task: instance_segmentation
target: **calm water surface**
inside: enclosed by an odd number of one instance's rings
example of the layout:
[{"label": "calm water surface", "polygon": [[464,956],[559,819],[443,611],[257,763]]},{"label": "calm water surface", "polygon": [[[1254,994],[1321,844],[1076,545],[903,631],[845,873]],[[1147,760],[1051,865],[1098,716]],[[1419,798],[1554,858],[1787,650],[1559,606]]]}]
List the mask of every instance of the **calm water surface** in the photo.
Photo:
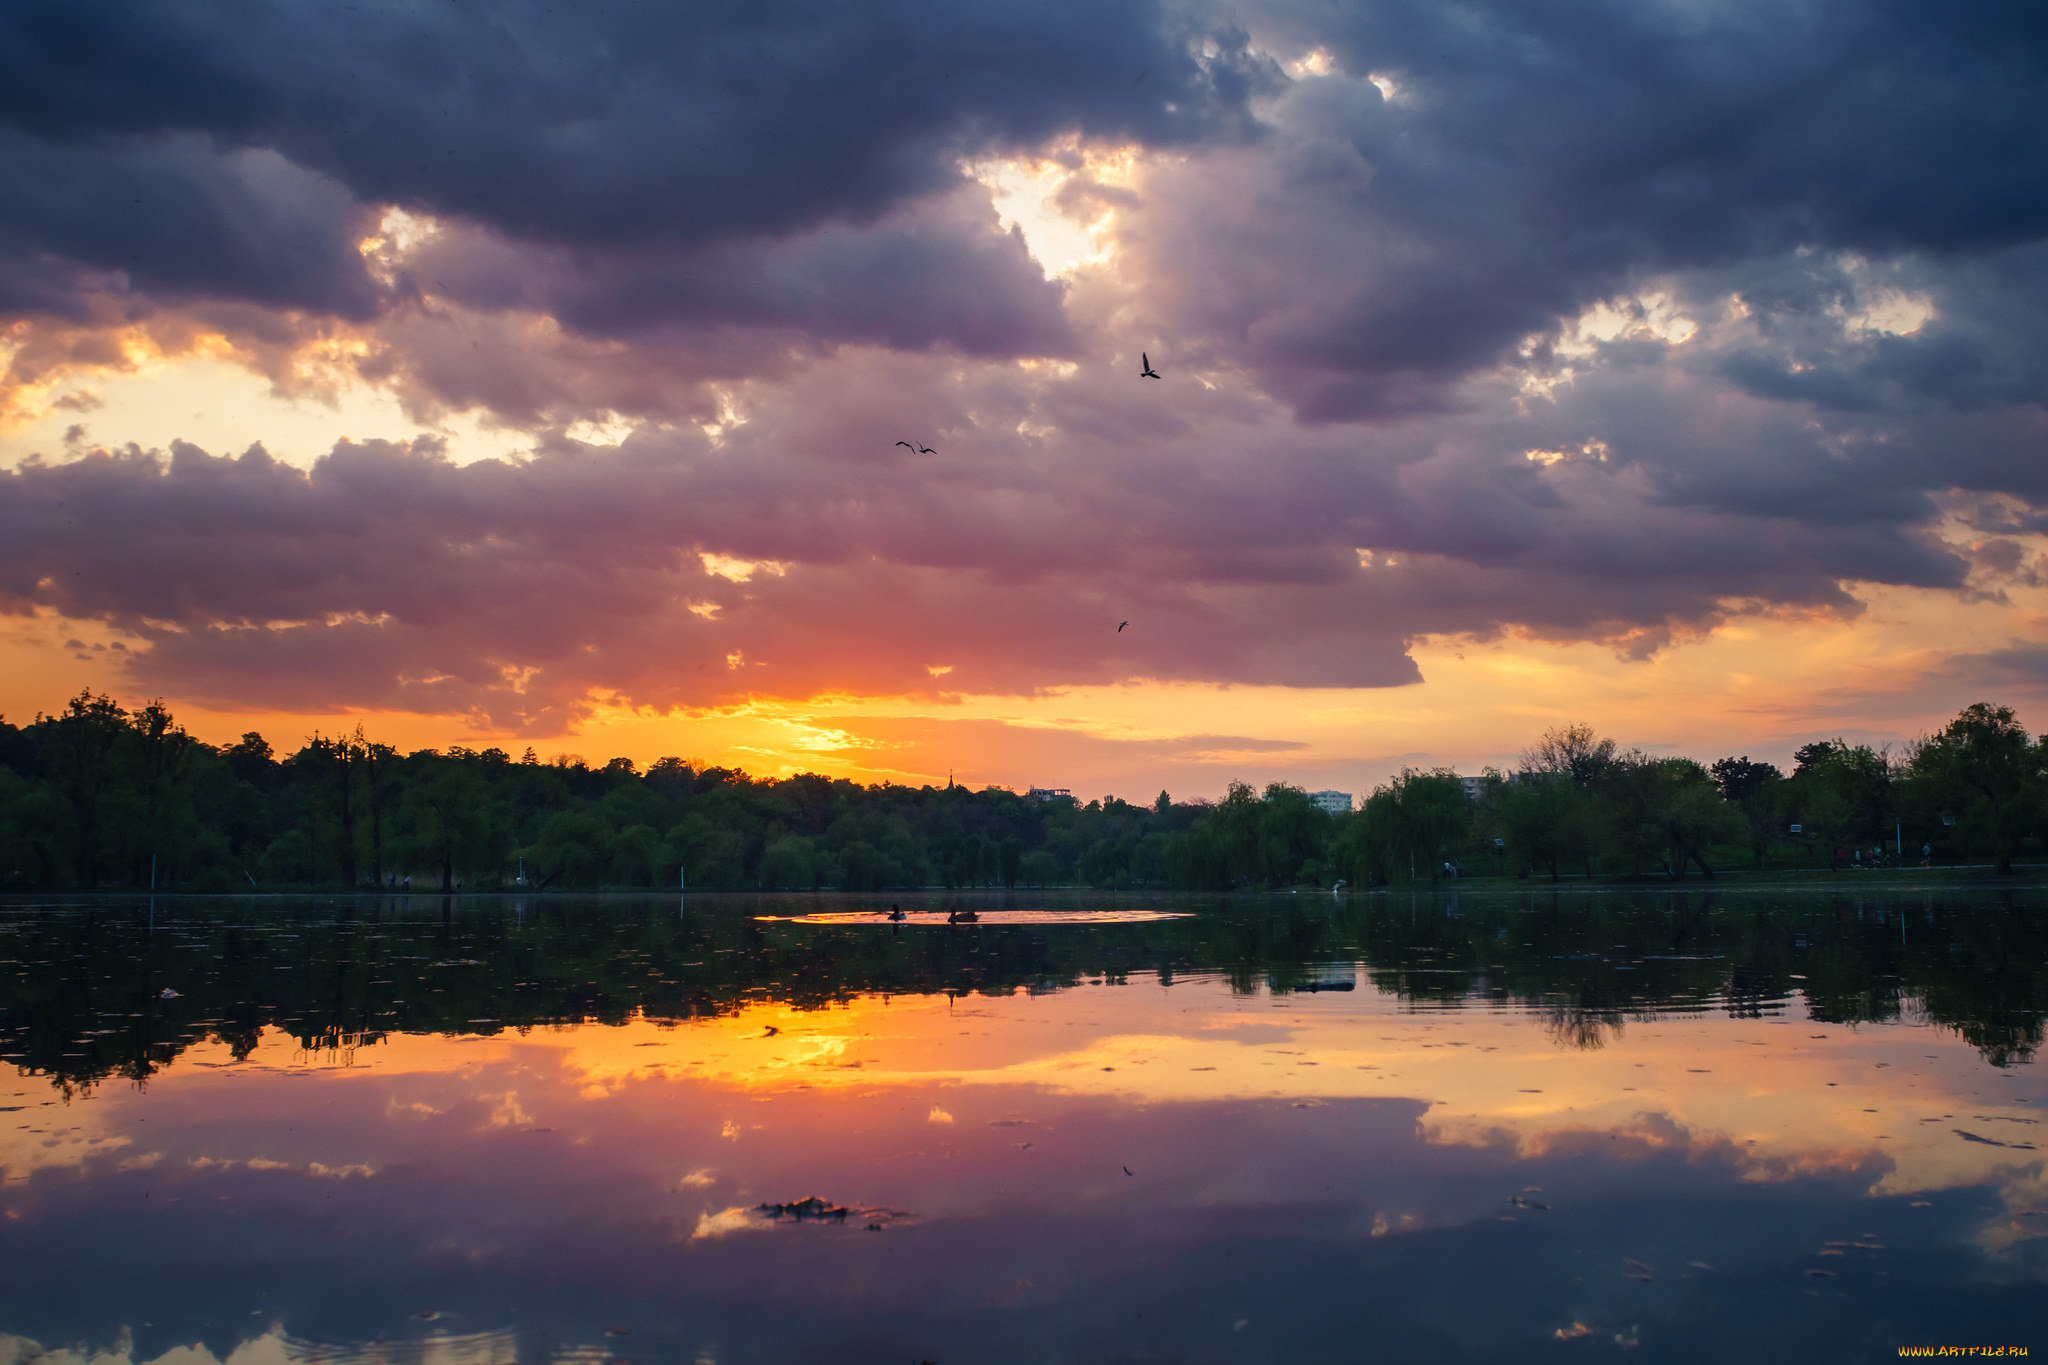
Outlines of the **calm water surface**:
[{"label": "calm water surface", "polygon": [[[936,898],[745,897],[19,902],[0,907],[0,1137],[0,1359],[256,1364],[275,1360],[796,1362],[1401,1361],[1896,1359],[1899,1345],[2048,1345],[2048,1090],[2034,1056],[2048,1009],[2048,897],[1921,892],[1191,899],[1023,894],[974,900],[980,923],[947,926]],[[831,1217],[773,1216],[815,1195]]]}]

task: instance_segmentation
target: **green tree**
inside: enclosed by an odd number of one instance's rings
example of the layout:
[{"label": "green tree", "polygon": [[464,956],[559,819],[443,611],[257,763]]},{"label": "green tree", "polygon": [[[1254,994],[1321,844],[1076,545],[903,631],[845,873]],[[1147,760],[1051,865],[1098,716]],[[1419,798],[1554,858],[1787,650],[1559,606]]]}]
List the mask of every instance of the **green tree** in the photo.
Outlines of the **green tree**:
[{"label": "green tree", "polygon": [[1827,851],[1831,869],[1839,865],[1843,846],[1880,840],[1888,828],[1893,808],[1892,773],[1888,758],[1867,746],[1850,744],[1840,739],[1803,745],[1795,754],[1795,770],[1787,785],[1788,806],[1808,833],[1821,840]]},{"label": "green tree", "polygon": [[760,884],[765,889],[811,889],[818,884],[814,846],[810,839],[796,835],[785,835],[772,841],[764,851],[760,865]]},{"label": "green tree", "polygon": [[1999,875],[2011,875],[2011,856],[2020,839],[2035,826],[2041,806],[2044,753],[2037,749],[2009,707],[1977,703],[1966,708],[1939,733],[1920,742],[1908,756],[1907,771],[1926,784],[1951,809],[1961,835],[1991,854]]},{"label": "green tree", "polygon": [[1594,846],[1592,801],[1588,793],[1574,782],[1569,770],[1522,773],[1517,781],[1493,780],[1485,790],[1490,809],[1510,856],[1521,866],[1547,869],[1553,882],[1559,879],[1561,865],[1583,865],[1591,858]]},{"label": "green tree", "polygon": [[1599,737],[1590,726],[1581,723],[1549,729],[1521,755],[1524,771],[1566,776],[1581,789],[1592,788],[1615,762],[1616,746],[1614,740]]},{"label": "green tree", "polygon": [[1462,848],[1473,812],[1459,777],[1448,770],[1426,772],[1406,768],[1391,781],[1374,789],[1357,813],[1345,821],[1331,848],[1331,862],[1357,884],[1384,885],[1400,872],[1417,879],[1425,867],[1434,885],[1445,863]]},{"label": "green tree", "polygon": [[1679,876],[1689,858],[1707,878],[1716,875],[1705,857],[1715,844],[1738,841],[1748,829],[1743,817],[1725,801],[1705,768],[1691,759],[1671,758],[1659,761],[1660,803],[1657,816],[1670,852],[1669,863]]},{"label": "green tree", "polygon": [[116,747],[128,729],[129,714],[111,698],[84,690],[68,702],[64,711],[42,728],[46,734],[45,761],[73,810],[79,884],[89,890],[98,884],[100,842],[104,810],[115,781]]},{"label": "green tree", "polygon": [[1033,849],[1024,853],[1020,859],[1019,874],[1020,881],[1027,886],[1044,887],[1059,885],[1063,880],[1060,865],[1056,857],[1043,849]]},{"label": "green tree", "polygon": [[1747,791],[1731,804],[1742,820],[1740,839],[1752,855],[1757,870],[1763,870],[1768,851],[1784,836],[1788,825],[1789,796],[1784,778],[1772,768],[1771,774],[1749,786]]},{"label": "green tree", "polygon": [[430,759],[426,771],[408,784],[399,807],[398,820],[409,855],[439,869],[443,893],[454,891],[457,867],[468,868],[472,859],[485,848],[488,828],[485,806],[488,788],[463,762],[446,759]]}]

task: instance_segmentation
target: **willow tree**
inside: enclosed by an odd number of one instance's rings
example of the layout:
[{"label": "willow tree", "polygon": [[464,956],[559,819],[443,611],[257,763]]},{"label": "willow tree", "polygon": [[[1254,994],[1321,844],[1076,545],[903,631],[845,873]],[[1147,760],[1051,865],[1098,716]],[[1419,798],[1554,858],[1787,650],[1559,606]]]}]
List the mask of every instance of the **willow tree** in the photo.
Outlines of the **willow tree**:
[{"label": "willow tree", "polygon": [[2044,751],[2030,740],[2011,708],[1981,703],[1970,705],[1937,734],[1917,744],[1906,762],[1909,774],[1926,787],[1955,820],[1962,835],[1990,852],[1999,875],[2011,875],[2011,856],[2019,841],[2036,826],[2043,806]]}]

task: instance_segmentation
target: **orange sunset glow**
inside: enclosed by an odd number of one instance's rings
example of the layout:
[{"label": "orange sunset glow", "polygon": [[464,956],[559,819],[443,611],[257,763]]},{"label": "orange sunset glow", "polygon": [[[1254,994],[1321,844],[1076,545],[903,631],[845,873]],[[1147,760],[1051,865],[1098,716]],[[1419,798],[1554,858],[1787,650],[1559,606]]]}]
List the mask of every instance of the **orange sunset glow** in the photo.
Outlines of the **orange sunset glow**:
[{"label": "orange sunset glow", "polygon": [[[825,1138],[858,1145],[987,1148],[1006,1162],[1071,1099],[1144,1107],[1278,1099],[1297,1108],[1365,1101],[1414,1101],[1420,1139],[1536,1157],[1614,1135],[1637,1149],[1720,1152],[1758,1183],[1824,1170],[1865,1171],[1872,1193],[1891,1198],[1990,1185],[2016,1210],[2048,1202],[2039,1162],[2008,1144],[1956,1142],[1957,1125],[2012,1138],[2037,1126],[2034,1077],[1991,1075],[1952,1035],[1912,1026],[1819,1027],[1794,1015],[1746,1022],[1672,1017],[1616,1028],[1612,1045],[1589,1055],[1561,1049],[1540,1020],[1516,1013],[1415,1012],[1376,994],[1346,1002],[1237,996],[1197,979],[1174,986],[1089,987],[1055,996],[869,997],[821,1011],[766,1005],[702,1023],[556,1027],[479,1037],[397,1036],[342,1052],[309,1052],[276,1033],[241,1061],[219,1046],[194,1048],[152,1086],[155,1103],[191,1111],[274,1105],[279,1078],[315,1074],[377,1093],[394,1135],[435,1115],[460,1114],[482,1135],[530,1130],[575,1135],[624,1127],[665,1137],[633,1161],[672,1170],[675,1195],[714,1207],[757,1146]],[[285,1138],[261,1124],[244,1141],[195,1151],[153,1147],[115,1096],[52,1143],[13,1132],[0,1156],[17,1173],[111,1157],[132,1168],[172,1162],[305,1170],[332,1180],[372,1174],[395,1158],[382,1139]],[[40,1100],[38,1086],[16,1085],[8,1103]],[[2006,1232],[2048,1236],[2048,1229],[2017,1221]]]},{"label": "orange sunset glow", "polygon": [[2028,7],[1597,0],[917,0],[663,5],[637,0],[16,0],[0,7],[0,1118],[0,1365],[1519,1365],[1791,1359],[1823,1365],[2048,1351],[2048,894],[2048,26]]},{"label": "orange sunset glow", "polygon": [[[457,745],[646,762],[670,754],[774,777],[809,771],[873,782],[1064,785],[1092,795],[1216,794],[1233,778],[1367,789],[1403,767],[1505,765],[1544,728],[1585,719],[1655,754],[1787,756],[1818,736],[1900,745],[1981,698],[2038,706],[2048,630],[2031,454],[2044,436],[2038,395],[1976,401],[1872,375],[1947,346],[2029,344],[1980,316],[1968,264],[1813,239],[1697,262],[1655,251],[1507,297],[1510,244],[1480,225],[1434,237],[1421,200],[1348,200],[1289,160],[1348,117],[1358,139],[1407,137],[1440,116],[1429,87],[1278,27],[1256,27],[1242,58],[1271,77],[1245,108],[1265,138],[1258,148],[1054,127],[933,169],[923,190],[856,213],[825,194],[751,236],[602,246],[421,185],[399,196],[306,170],[305,230],[343,232],[317,267],[346,303],[251,302],[229,270],[200,291],[154,291],[148,271],[75,277],[71,305],[14,313],[0,376],[1,712],[20,723],[89,687],[132,704],[163,697],[196,735],[219,744],[255,729],[283,748],[355,726],[403,749]],[[1445,196],[1542,198],[1539,184],[1482,187],[1447,143],[1440,164],[1405,166]],[[720,300],[701,277],[735,269],[755,293]],[[1408,299],[1396,261],[1427,261]],[[1142,383],[1141,352],[1168,370]]]}]

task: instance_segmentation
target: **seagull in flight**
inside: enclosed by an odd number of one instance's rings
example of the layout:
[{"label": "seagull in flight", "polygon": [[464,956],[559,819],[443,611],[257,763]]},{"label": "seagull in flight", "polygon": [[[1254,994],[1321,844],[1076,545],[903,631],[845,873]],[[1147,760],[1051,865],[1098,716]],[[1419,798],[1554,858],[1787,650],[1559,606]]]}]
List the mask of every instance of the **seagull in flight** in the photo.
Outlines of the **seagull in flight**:
[{"label": "seagull in flight", "polygon": [[1141,377],[1159,379],[1164,378],[1152,368],[1149,361],[1149,356],[1141,351]]},{"label": "seagull in flight", "polygon": [[936,454],[937,452],[932,448],[924,446],[919,446],[916,453],[925,454]]},{"label": "seagull in flight", "polygon": [[1117,633],[1120,633],[1128,624],[1127,620],[1120,623],[1117,629]]},{"label": "seagull in flight", "polygon": [[914,454],[919,448],[909,441],[899,440],[894,445],[912,449]]}]

